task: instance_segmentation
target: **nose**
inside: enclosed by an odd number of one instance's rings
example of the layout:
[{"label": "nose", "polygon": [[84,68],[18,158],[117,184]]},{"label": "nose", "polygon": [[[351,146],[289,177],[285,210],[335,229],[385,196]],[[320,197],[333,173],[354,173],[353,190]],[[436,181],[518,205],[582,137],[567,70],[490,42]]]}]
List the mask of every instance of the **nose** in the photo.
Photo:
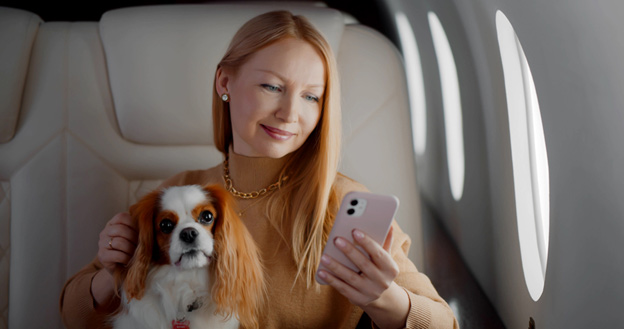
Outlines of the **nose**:
[{"label": "nose", "polygon": [[275,116],[282,121],[288,123],[296,123],[298,120],[298,109],[297,104],[298,106],[297,100],[292,97],[284,97],[280,105],[280,109],[276,112]]},{"label": "nose", "polygon": [[184,228],[180,233],[180,239],[185,242],[190,244],[194,242],[194,241],[198,235],[198,233],[196,229],[192,228]]}]

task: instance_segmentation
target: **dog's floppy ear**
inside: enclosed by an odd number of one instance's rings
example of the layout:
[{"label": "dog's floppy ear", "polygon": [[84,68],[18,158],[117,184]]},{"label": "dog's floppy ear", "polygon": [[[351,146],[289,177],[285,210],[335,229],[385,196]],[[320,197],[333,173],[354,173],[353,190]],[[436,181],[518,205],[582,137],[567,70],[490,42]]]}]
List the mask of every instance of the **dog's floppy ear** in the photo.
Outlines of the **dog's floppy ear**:
[{"label": "dog's floppy ear", "polygon": [[236,314],[243,328],[258,328],[257,320],[265,294],[265,285],[264,274],[259,251],[251,235],[236,213],[234,200],[226,190],[216,185],[203,187],[208,196],[215,200],[215,207],[218,211],[215,227],[215,246],[216,260],[214,266],[215,272],[212,290],[213,299],[216,304],[218,313],[227,317]]},{"label": "dog's floppy ear", "polygon": [[158,204],[162,191],[156,189],[145,196],[130,208],[130,213],[132,220],[136,223],[139,230],[139,239],[137,247],[134,254],[127,267],[127,273],[125,276],[124,287],[129,301],[133,298],[142,299],[145,289],[145,282],[152,259],[154,244],[154,233],[153,220],[158,210]]}]

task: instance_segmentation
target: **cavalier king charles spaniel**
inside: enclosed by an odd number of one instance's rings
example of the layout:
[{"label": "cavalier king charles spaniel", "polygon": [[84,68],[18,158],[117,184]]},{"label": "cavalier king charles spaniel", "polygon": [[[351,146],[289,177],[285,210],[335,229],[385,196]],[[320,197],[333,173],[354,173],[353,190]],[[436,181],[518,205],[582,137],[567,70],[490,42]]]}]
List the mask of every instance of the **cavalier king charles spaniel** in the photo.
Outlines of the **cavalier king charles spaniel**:
[{"label": "cavalier king charles spaniel", "polygon": [[258,328],[257,317],[264,295],[264,278],[259,252],[250,234],[235,212],[233,199],[227,191],[218,185],[205,186],[187,185],[171,187],[149,193],[129,209],[132,217],[139,225],[139,241],[134,255],[127,267],[115,273],[117,283],[122,285],[122,308],[112,319],[113,328],[167,328],[239,328]]}]

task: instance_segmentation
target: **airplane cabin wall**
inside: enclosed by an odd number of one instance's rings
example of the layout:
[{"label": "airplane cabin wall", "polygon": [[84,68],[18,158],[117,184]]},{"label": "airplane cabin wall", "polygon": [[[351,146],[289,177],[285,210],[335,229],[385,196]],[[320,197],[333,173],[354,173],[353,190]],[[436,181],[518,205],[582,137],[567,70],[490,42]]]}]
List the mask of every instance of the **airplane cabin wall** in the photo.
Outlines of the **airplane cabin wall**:
[{"label": "airplane cabin wall", "polygon": [[[426,151],[417,156],[417,176],[424,201],[441,218],[473,273],[508,328],[527,328],[530,316],[535,320],[536,328],[603,328],[620,326],[620,309],[624,302],[624,259],[620,252],[624,247],[624,176],[620,173],[624,165],[624,91],[624,37],[624,22],[619,16],[624,10],[624,3],[617,0],[584,1],[580,0],[521,1],[505,0],[386,0],[391,15],[401,12],[407,16],[416,37],[424,82],[427,116]],[[504,74],[497,36],[496,15],[498,9],[505,14],[513,26],[525,53],[533,76],[540,107],[549,164],[550,204],[549,252],[543,294],[536,302],[532,299],[526,286],[520,253]],[[457,202],[452,198],[446,156],[442,94],[437,59],[428,20],[429,11],[437,14],[449,40],[457,68],[461,97],[465,158],[465,181],[462,198]]]}]

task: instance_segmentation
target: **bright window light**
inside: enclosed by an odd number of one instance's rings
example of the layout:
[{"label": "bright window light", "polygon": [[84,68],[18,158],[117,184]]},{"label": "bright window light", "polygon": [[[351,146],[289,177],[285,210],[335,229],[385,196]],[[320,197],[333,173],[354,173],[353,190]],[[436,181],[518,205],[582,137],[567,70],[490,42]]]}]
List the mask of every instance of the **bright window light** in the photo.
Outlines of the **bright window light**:
[{"label": "bright window light", "polygon": [[456,201],[460,200],[463,194],[465,174],[464,144],[463,135],[462,113],[460,91],[456,66],[449,42],[445,32],[436,14],[432,12],[428,12],[428,19],[431,31],[440,74],[442,95],[443,100],[446,144],[449,173],[451,192],[453,197]]},{"label": "bright window light", "polygon": [[396,12],[395,17],[403,55],[405,64],[411,114],[413,133],[413,142],[416,155],[423,155],[426,148],[426,103],[423,78],[420,57],[415,35],[408,19],[403,12]]},{"label": "bright window light", "polygon": [[496,15],[497,32],[503,67],[509,122],[515,197],[521,255],[525,280],[532,299],[536,301],[540,298],[543,291],[547,264],[549,239],[549,173],[546,147],[537,94],[530,68],[523,49],[512,25],[502,12],[498,11]]}]

